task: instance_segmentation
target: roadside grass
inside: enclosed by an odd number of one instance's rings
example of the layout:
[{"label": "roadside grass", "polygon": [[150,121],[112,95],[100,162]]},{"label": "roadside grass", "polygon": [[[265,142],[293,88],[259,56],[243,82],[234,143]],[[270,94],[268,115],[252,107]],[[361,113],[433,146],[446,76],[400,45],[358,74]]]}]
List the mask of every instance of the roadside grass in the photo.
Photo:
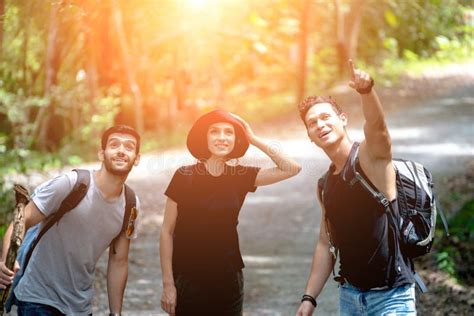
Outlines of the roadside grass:
[{"label": "roadside grass", "polygon": [[474,286],[474,270],[473,270],[474,256],[474,198],[470,198],[463,206],[449,221],[449,226],[450,236],[446,237],[441,229],[437,231],[437,235],[439,242],[436,246],[435,259],[438,268],[447,273],[459,283]]},{"label": "roadside grass", "polygon": [[432,71],[437,69],[441,69],[445,66],[452,64],[461,64],[470,61],[474,59],[473,49],[474,45],[474,38],[470,32],[463,38],[449,39],[443,36],[438,36],[436,39],[439,49],[435,53],[428,57],[420,56],[409,50],[404,50],[402,58],[394,57],[389,57],[384,59],[381,64],[376,65],[360,62],[359,67],[366,70],[370,73],[375,75],[375,79],[385,85],[390,86],[396,85],[398,81],[402,79],[406,76],[417,77],[421,76],[428,71]]}]

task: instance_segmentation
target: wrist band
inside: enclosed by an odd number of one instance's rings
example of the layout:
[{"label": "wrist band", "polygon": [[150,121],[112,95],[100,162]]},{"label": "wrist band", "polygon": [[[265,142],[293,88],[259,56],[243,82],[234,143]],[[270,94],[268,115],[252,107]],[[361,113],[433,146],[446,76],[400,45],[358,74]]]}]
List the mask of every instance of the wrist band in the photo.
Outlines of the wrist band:
[{"label": "wrist band", "polygon": [[374,81],[372,77],[371,80],[371,81],[369,86],[365,88],[360,88],[355,90],[360,94],[367,94],[371,92],[373,85],[374,87]]},{"label": "wrist band", "polygon": [[121,316],[121,313],[109,313],[109,316]]},{"label": "wrist band", "polygon": [[307,301],[311,302],[311,303],[315,308],[317,307],[317,303],[315,298],[313,296],[306,294],[302,296],[301,302]]}]

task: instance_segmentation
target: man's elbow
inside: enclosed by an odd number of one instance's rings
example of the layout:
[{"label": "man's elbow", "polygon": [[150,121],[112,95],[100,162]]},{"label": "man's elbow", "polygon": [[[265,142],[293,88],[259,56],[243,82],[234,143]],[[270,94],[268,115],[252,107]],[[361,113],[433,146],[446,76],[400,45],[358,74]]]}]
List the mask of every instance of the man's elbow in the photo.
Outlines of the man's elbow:
[{"label": "man's elbow", "polygon": [[379,160],[390,160],[392,157],[392,141],[388,130],[383,130],[376,133],[365,133],[366,137],[367,152],[372,159]]},{"label": "man's elbow", "polygon": [[109,255],[109,264],[111,264],[117,266],[127,266],[129,257],[128,255],[128,251],[117,249],[111,249],[111,251]]},{"label": "man's elbow", "polygon": [[302,167],[297,163],[291,163],[290,165],[285,168],[284,168],[283,172],[285,176],[285,178],[290,178],[295,176],[301,171]]}]

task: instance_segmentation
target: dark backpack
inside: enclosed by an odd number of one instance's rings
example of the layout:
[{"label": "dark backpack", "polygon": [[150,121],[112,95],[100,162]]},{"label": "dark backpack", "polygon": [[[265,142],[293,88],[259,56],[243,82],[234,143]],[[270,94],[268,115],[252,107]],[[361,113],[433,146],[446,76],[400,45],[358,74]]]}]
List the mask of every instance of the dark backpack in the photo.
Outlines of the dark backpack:
[{"label": "dark backpack", "polygon": [[[12,286],[10,294],[5,304],[5,308],[7,312],[11,312],[11,306],[15,303],[13,297],[13,291],[21,279],[35,248],[44,234],[68,212],[76,207],[86,195],[90,184],[90,171],[81,169],[73,169],[78,175],[76,182],[72,190],[64,199],[61,203],[57,211],[47,218],[45,219],[45,223],[41,228],[40,223],[32,227],[26,232],[22,243],[18,252],[17,259],[20,265],[20,270],[16,274]],[[136,208],[136,196],[134,192],[129,186],[125,184],[125,211],[122,228],[119,235],[127,229],[132,208]]]},{"label": "dark backpack", "polygon": [[[389,221],[395,228],[397,232],[399,245],[403,256],[412,260],[412,259],[429,253],[434,240],[436,220],[437,214],[439,213],[444,225],[445,230],[447,235],[449,235],[446,218],[443,211],[437,204],[437,200],[434,193],[432,175],[424,166],[419,163],[408,160],[400,159],[393,159],[393,163],[396,173],[396,179],[398,210],[398,214],[391,214],[390,218],[395,220]],[[392,211],[388,199],[380,192],[374,189],[369,183],[356,169],[358,158],[359,143],[355,142],[351,150],[348,160],[342,172],[342,176],[345,182],[352,186],[357,184],[361,186],[372,195],[384,209]],[[327,172],[318,182],[318,191],[321,201],[323,201],[323,192],[325,188],[327,179]],[[427,289],[417,272],[415,273],[414,277],[421,291],[426,293]],[[330,235],[331,248],[335,249]]]}]

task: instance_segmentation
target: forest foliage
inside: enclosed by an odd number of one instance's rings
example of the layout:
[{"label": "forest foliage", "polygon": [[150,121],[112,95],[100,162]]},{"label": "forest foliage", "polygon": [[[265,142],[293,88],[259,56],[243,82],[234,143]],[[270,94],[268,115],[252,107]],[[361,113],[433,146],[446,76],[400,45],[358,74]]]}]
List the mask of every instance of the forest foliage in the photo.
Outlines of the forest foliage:
[{"label": "forest foliage", "polygon": [[[99,135],[104,128],[115,123],[129,124],[147,135],[172,135],[204,111],[217,107],[236,111],[244,117],[263,120],[291,110],[310,91],[318,91],[330,87],[343,76],[348,57],[375,67],[380,66],[380,73],[395,71],[400,68],[400,62],[433,59],[440,62],[471,58],[473,22],[472,3],[462,0],[420,0],[406,1],[384,0],[161,0],[102,0],[0,0],[0,175],[12,172],[20,172],[89,159],[97,147]],[[4,178],[0,178],[0,210],[11,203],[5,195]]]}]

